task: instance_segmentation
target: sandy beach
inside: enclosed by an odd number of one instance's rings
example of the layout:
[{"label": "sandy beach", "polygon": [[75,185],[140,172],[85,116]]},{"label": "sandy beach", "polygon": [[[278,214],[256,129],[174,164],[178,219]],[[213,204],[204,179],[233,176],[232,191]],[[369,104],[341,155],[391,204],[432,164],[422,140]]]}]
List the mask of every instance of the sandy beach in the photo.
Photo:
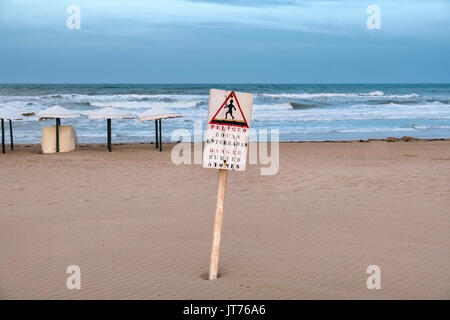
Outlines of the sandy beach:
[{"label": "sandy beach", "polygon": [[[106,151],[104,145],[81,145],[80,150],[71,153],[43,155],[37,145],[19,145],[15,151],[0,155],[0,299],[440,299],[450,299],[450,140],[432,141],[388,142],[384,141],[280,143],[280,171],[274,176],[259,175],[259,165],[248,165],[246,172],[229,172],[225,206],[219,276],[217,281],[205,281],[209,263],[218,177],[217,170],[203,168],[199,165],[174,165],[170,159],[172,145],[165,144],[161,153],[150,144],[114,144],[112,154]],[[70,264],[81,267],[81,290],[67,290],[65,270]],[[369,290],[366,286],[368,265],[378,265],[381,269],[381,290]]]}]

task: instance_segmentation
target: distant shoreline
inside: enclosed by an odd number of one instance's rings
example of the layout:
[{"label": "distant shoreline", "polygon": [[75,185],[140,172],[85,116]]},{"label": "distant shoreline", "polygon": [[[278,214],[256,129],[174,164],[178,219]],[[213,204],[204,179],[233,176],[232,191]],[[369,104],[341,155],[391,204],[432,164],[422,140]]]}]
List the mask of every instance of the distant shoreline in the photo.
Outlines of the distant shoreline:
[{"label": "distant shoreline", "polygon": [[5,85],[64,85],[85,86],[108,85],[121,85],[125,86],[134,85],[150,85],[148,86],[157,85],[208,85],[429,85],[450,85],[450,82],[333,82],[308,82],[286,83],[281,82],[275,83],[268,82],[260,83],[219,83],[199,82],[161,83],[142,83],[138,82],[134,83],[88,83],[71,83],[57,82],[53,83],[49,82],[37,83],[16,82],[18,83],[11,82],[11,83],[6,82],[4,83],[0,82],[0,86]]}]

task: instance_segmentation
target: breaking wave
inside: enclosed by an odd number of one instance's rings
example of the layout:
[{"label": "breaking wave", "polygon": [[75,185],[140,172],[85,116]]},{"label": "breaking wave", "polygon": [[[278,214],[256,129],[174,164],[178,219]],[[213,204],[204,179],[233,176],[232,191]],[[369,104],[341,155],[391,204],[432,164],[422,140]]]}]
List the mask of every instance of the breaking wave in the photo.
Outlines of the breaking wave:
[{"label": "breaking wave", "polygon": [[420,97],[416,93],[401,95],[386,95],[381,91],[374,91],[367,93],[288,93],[266,94],[264,93],[260,96],[275,98],[301,99],[310,99],[333,98],[358,98],[373,97],[396,98],[411,98]]}]

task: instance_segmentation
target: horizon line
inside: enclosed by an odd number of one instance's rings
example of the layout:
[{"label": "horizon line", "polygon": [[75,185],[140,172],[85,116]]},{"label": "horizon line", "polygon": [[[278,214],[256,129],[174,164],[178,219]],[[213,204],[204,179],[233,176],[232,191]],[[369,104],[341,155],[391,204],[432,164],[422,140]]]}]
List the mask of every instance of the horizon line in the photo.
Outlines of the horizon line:
[{"label": "horizon line", "polygon": [[229,82],[163,82],[159,83],[155,82],[132,82],[128,83],[118,82],[85,82],[87,83],[79,82],[0,82],[0,85],[337,85],[335,84],[344,85],[354,85],[358,84],[365,85],[378,85],[401,84],[405,85],[418,84],[441,84],[450,85],[450,82],[272,82],[263,82],[259,83],[255,82],[237,82],[235,83]]}]

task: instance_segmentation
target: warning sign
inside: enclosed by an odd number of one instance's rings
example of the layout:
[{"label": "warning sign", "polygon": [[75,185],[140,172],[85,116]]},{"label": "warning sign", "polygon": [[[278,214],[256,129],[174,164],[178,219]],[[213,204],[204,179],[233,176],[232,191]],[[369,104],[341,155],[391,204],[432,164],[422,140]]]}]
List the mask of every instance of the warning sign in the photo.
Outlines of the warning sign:
[{"label": "warning sign", "polygon": [[249,128],[248,124],[245,117],[243,113],[238,99],[235,92],[231,91],[228,95],[216,113],[213,117],[209,122],[209,124],[221,124],[231,126],[236,126],[240,127]]},{"label": "warning sign", "polygon": [[206,136],[205,147],[203,155],[203,167],[208,168],[224,169],[241,171],[245,170],[246,165],[250,124],[251,120],[253,101],[253,95],[248,93],[211,89],[210,94]]}]

